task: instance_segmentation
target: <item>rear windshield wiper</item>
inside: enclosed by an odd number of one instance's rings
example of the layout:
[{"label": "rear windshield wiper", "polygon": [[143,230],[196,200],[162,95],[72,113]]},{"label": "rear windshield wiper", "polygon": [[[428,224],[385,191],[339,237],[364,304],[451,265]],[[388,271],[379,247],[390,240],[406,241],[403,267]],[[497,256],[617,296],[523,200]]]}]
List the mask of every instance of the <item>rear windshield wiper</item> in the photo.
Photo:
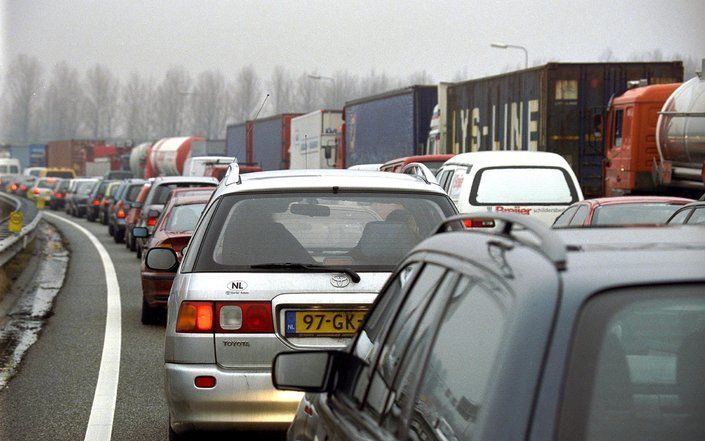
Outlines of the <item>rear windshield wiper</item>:
[{"label": "rear windshield wiper", "polygon": [[304,270],[312,272],[339,272],[347,274],[354,283],[359,283],[361,279],[358,273],[350,268],[339,266],[332,266],[285,262],[287,263],[268,263],[251,265],[250,269],[281,269]]}]

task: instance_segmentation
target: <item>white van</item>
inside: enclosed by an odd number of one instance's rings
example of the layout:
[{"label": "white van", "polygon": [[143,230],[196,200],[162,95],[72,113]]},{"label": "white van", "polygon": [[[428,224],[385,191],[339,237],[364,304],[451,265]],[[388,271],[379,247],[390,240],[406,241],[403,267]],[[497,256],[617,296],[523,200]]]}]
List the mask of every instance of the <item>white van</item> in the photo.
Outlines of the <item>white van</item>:
[{"label": "white van", "polygon": [[43,170],[46,170],[46,167],[27,167],[23,172],[24,175],[29,176],[40,177],[41,174]]},{"label": "white van", "polygon": [[0,158],[0,174],[20,174],[21,170],[21,165],[19,159],[13,158]]},{"label": "white van", "polygon": [[185,162],[183,168],[183,176],[201,177],[206,176],[206,169],[209,164],[231,164],[235,159],[234,157],[216,156],[200,156],[198,157],[189,157]]},{"label": "white van", "polygon": [[577,178],[565,159],[555,153],[520,151],[488,151],[459,154],[445,162],[437,174],[438,181],[456,205],[461,213],[484,211],[502,212],[532,216],[550,225],[563,210],[573,203],[584,199]]}]

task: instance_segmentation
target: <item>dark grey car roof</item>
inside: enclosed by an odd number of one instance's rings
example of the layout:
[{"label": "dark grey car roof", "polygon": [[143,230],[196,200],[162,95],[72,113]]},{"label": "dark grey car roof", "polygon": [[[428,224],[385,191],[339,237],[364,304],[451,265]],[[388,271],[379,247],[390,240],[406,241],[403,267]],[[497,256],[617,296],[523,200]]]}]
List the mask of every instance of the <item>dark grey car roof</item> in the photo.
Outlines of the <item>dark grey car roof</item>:
[{"label": "dark grey car roof", "polygon": [[[618,228],[583,228],[554,230],[565,244],[567,251],[566,269],[560,273],[564,284],[564,294],[581,296],[619,286],[648,285],[672,282],[705,282],[705,227],[692,225],[672,225]],[[441,233],[425,240],[415,247],[414,251],[425,251],[451,255],[464,260],[475,262],[487,259],[487,242],[498,236],[479,230]]]}]

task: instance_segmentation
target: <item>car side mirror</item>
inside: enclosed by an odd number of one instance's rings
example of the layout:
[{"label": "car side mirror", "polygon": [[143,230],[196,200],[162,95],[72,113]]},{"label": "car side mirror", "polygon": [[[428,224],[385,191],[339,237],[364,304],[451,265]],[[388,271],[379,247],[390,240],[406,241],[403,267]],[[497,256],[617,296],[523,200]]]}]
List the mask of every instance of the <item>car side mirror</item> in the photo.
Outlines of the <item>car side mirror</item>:
[{"label": "car side mirror", "polygon": [[145,259],[145,263],[148,269],[160,271],[169,271],[174,272],[179,266],[176,254],[172,249],[166,248],[152,248],[147,253]]},{"label": "car side mirror", "polygon": [[272,382],[275,389],[319,393],[327,392],[330,388],[336,362],[344,353],[340,351],[311,351],[282,352],[276,355],[272,365]]},{"label": "car side mirror", "polygon": [[132,236],[135,238],[146,238],[149,236],[149,232],[147,228],[145,227],[134,227],[132,230]]}]

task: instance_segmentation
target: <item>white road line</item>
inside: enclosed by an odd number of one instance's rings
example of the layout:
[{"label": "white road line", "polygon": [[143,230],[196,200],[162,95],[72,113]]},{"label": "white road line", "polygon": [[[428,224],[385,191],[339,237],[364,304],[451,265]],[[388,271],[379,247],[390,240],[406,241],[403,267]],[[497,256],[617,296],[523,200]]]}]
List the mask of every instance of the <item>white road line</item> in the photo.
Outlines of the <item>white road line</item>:
[{"label": "white road line", "polygon": [[[119,373],[121,353],[121,307],[120,290],[114,266],[107,251],[100,242],[91,232],[74,222],[48,212],[44,212],[50,219],[64,222],[76,228],[88,237],[100,255],[105,274],[107,290],[107,308],[104,341],[99,373],[90,415],[84,441],[109,441],[111,437],[119,378]],[[93,270],[86,267],[87,272]]]}]

